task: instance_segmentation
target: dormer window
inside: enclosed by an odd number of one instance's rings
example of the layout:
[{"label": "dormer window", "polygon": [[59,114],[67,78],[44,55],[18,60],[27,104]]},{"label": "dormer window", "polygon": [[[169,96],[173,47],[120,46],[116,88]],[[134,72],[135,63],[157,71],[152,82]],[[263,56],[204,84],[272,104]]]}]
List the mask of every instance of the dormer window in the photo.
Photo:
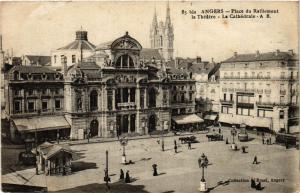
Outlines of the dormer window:
[{"label": "dormer window", "polygon": [[116,68],[132,68],[134,67],[134,63],[132,58],[127,54],[121,56],[117,59],[116,64]]}]

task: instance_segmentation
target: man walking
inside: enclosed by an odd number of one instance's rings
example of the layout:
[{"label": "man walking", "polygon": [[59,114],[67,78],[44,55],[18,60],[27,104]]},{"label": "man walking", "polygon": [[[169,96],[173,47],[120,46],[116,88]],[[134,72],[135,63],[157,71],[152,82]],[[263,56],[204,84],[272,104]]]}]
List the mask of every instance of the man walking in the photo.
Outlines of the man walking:
[{"label": "man walking", "polygon": [[188,149],[191,150],[191,141],[189,139],[188,144]]},{"label": "man walking", "polygon": [[175,153],[177,153],[177,147],[176,143],[174,147]]},{"label": "man walking", "polygon": [[122,169],[120,169],[120,180],[124,180],[124,173]]},{"label": "man walking", "polygon": [[127,170],[125,178],[125,183],[130,183],[130,180],[129,171]]},{"label": "man walking", "polygon": [[255,156],[253,162],[253,164],[258,164],[257,157],[258,156]]}]

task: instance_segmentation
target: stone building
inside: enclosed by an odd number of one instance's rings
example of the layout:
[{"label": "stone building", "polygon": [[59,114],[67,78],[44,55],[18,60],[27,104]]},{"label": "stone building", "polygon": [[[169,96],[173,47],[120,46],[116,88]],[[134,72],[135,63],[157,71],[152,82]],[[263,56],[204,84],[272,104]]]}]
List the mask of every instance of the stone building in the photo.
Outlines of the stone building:
[{"label": "stone building", "polygon": [[169,4],[167,5],[166,14],[166,18],[165,22],[161,21],[158,23],[157,19],[156,10],[155,11],[152,24],[150,28],[150,38],[151,48],[156,49],[158,49],[165,61],[168,61],[173,60],[173,54],[174,50],[173,46],[174,40],[174,32],[173,26],[171,22],[170,11]]},{"label": "stone building", "polygon": [[62,74],[45,67],[37,66],[14,66],[6,75],[6,90],[5,95],[6,105],[5,109],[10,125],[10,138],[16,141],[21,139],[33,137],[36,131],[40,140],[48,139],[56,139],[58,132],[62,138],[62,136],[68,136],[70,132],[70,126],[64,117],[64,82]]},{"label": "stone building", "polygon": [[79,30],[81,31],[76,31],[76,35],[75,40],[65,46],[62,47],[52,51],[51,54],[51,66],[57,68],[61,67],[62,58],[66,57],[67,65],[68,66],[74,65],[76,63],[80,61],[84,58],[91,56],[94,52],[95,45],[88,41],[88,33],[87,31]]},{"label": "stone building", "polygon": [[86,61],[80,62],[68,69],[63,67],[65,75],[65,116],[71,126],[71,138],[78,139],[82,139],[86,137],[115,137],[124,134],[133,133],[142,135],[150,133],[156,130],[166,130],[170,129],[171,121],[171,112],[173,115],[184,114],[194,114],[194,93],[195,89],[194,82],[189,74],[183,71],[174,69],[166,69],[165,65],[158,51],[154,49],[143,49],[139,42],[127,34],[109,43],[101,44],[95,49],[96,53]]},{"label": "stone building", "polygon": [[222,62],[220,69],[220,110],[219,114],[221,122],[232,124],[245,124],[252,127],[261,128],[267,128],[276,132],[281,131],[289,132],[290,126],[297,124],[299,117],[299,85],[298,81],[299,77],[299,73],[298,69],[299,63],[298,56],[291,50],[287,52],[283,52],[276,50],[275,52],[261,53],[258,51],[253,54],[237,54]]}]

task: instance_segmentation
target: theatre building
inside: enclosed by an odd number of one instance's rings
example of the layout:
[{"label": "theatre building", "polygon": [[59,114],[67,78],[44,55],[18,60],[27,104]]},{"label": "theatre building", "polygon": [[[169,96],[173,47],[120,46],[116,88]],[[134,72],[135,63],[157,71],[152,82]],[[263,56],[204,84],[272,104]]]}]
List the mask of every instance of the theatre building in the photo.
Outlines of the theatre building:
[{"label": "theatre building", "polygon": [[[143,49],[139,42],[127,34],[113,41],[97,46],[94,54],[86,60],[66,69],[66,63],[62,69],[65,74],[65,116],[71,126],[71,138],[76,139],[82,139],[88,137],[115,137],[120,135],[129,133],[142,135],[150,133],[156,130],[166,130],[170,129],[171,121],[171,113],[176,111],[176,114],[190,114],[194,113],[194,81],[191,80],[191,76],[181,71],[174,71],[174,69],[166,69],[164,62],[157,49]],[[175,108],[171,107],[174,86],[182,89],[183,93],[181,103]],[[179,100],[179,95],[175,97]]]}]

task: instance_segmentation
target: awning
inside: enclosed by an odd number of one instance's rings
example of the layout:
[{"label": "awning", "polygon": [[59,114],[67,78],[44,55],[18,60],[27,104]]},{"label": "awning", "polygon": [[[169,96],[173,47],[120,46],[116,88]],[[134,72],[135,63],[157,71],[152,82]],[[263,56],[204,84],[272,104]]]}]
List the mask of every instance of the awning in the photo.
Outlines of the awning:
[{"label": "awning", "polygon": [[176,122],[178,124],[184,124],[199,123],[204,122],[204,120],[200,118],[200,117],[195,114],[190,114],[192,115],[183,115],[172,117],[172,120]]},{"label": "awning", "polygon": [[210,120],[214,121],[216,119],[217,115],[207,115],[203,118],[206,120]]},{"label": "awning", "polygon": [[70,128],[70,126],[64,117],[65,116],[45,116],[43,117],[23,118],[19,119],[15,118],[13,121],[16,127],[19,132],[32,132],[36,130],[39,131],[52,130],[57,129],[61,129]]}]

